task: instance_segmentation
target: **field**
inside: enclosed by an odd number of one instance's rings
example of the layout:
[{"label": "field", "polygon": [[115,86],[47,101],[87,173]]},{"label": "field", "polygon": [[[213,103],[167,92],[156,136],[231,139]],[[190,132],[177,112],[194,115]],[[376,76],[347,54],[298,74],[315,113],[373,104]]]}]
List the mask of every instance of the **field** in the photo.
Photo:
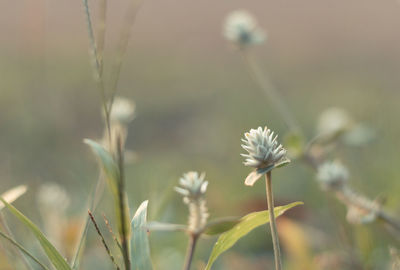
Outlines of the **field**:
[{"label": "field", "polygon": [[[0,1],[0,174],[0,195],[19,185],[26,185],[27,191],[12,204],[37,225],[70,266],[87,221],[79,269],[129,269],[124,253],[123,240],[120,207],[125,202],[130,220],[143,201],[148,200],[147,228],[153,269],[181,269],[185,261],[186,245],[194,232],[151,230],[153,222],[187,224],[188,208],[181,195],[174,190],[183,174],[190,171],[204,172],[208,184],[205,198],[210,220],[221,217],[242,217],[250,213],[267,209],[264,178],[250,187],[243,183],[252,169],[243,165],[241,140],[249,130],[265,126],[279,134],[278,140],[288,151],[289,164],[272,170],[275,207],[299,201],[305,203],[288,210],[276,219],[284,270],[348,269],[387,270],[400,269],[400,172],[399,168],[400,62],[400,4],[394,0],[305,1],[219,1],[145,0],[129,14],[132,1],[107,1],[104,42],[101,47],[102,1],[89,1],[89,10],[79,1]],[[215,260],[212,269],[274,269],[274,251],[270,226],[261,224]],[[3,206],[0,210],[0,232],[10,236],[50,269],[64,269],[53,264],[30,228]],[[264,43],[228,40],[224,36],[225,19],[232,11],[245,9],[253,16],[266,36]],[[43,269],[5,238],[0,236],[0,269]],[[117,128],[111,123],[109,139],[104,107],[109,105],[114,89],[117,96],[134,102],[134,119],[123,119]],[[320,170],[323,164],[332,161],[340,163],[349,172],[343,189],[321,183]],[[218,236],[203,235],[197,243],[190,269],[205,269]],[[92,153],[84,138],[91,139],[108,152],[118,168],[117,193],[113,192],[109,172],[100,166],[105,161]],[[121,51],[121,29],[126,29],[129,37],[119,76],[116,75],[117,55]],[[90,208],[114,259],[113,263],[87,214]],[[131,269],[149,270],[136,264],[141,260],[133,257]],[[103,219],[104,213],[117,239],[113,238]],[[106,98],[102,98],[99,81],[104,82]],[[324,137],[323,127],[337,128]],[[99,183],[103,183],[104,192],[94,192]],[[96,82],[97,71],[96,58],[102,69]],[[92,24],[88,35],[87,10]],[[98,204],[93,208],[93,194],[97,194]],[[94,50],[91,41],[96,43],[97,57],[93,58]],[[94,41],[90,37],[90,30],[94,32]]]}]

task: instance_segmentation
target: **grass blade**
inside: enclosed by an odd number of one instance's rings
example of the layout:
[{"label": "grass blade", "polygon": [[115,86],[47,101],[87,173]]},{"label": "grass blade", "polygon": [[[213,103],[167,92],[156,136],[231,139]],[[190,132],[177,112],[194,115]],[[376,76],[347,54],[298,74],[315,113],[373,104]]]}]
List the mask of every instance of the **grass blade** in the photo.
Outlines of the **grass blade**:
[{"label": "grass blade", "polygon": [[41,245],[48,257],[51,262],[57,270],[71,270],[70,266],[67,263],[60,253],[56,249],[47,239],[37,226],[30,220],[14,207],[8,203],[2,198],[0,196],[0,201],[2,201],[4,205],[8,208],[10,212],[29,228],[30,230],[35,236]]},{"label": "grass blade", "polygon": [[[205,270],[210,270],[212,265],[219,256],[230,248],[240,239],[246,235],[254,229],[269,222],[269,217],[268,210],[264,210],[266,211],[254,212],[249,214],[241,218],[240,222],[235,225],[232,229],[222,234],[218,239],[212,251],[207,265]],[[286,211],[298,205],[303,204],[302,202],[296,202],[283,206],[275,207],[274,210],[275,216],[277,217],[281,215]]]},{"label": "grass blade", "polygon": [[[11,203],[13,202],[21,196],[27,191],[27,187],[25,185],[21,185],[11,189],[0,195],[5,200],[9,203]],[[4,208],[4,204],[0,202],[0,210]]]},{"label": "grass blade", "polygon": [[27,250],[13,239],[9,236],[5,234],[1,231],[0,232],[0,236],[7,240],[16,247],[24,254],[37,263],[41,268],[45,270],[49,270],[49,268],[42,263],[33,255]]},{"label": "grass blade", "polygon": [[150,250],[148,237],[146,228],[145,227],[147,220],[147,208],[148,202],[146,199],[139,207],[132,220],[131,225],[132,230],[131,245],[131,256],[133,263],[133,270],[151,270],[153,269],[150,256]]}]

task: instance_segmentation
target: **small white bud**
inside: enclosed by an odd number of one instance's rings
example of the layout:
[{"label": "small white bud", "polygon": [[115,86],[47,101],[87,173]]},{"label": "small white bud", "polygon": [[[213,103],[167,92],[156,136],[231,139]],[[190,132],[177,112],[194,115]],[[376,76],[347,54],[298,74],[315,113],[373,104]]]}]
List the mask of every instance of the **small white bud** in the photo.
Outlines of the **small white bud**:
[{"label": "small white bud", "polygon": [[332,162],[326,162],[324,163],[318,168],[317,177],[323,188],[327,190],[334,190],[341,189],[348,180],[349,175],[348,171],[341,163],[334,161]]},{"label": "small white bud", "polygon": [[240,47],[244,47],[248,45],[259,44],[265,40],[266,36],[264,32],[259,28],[256,21],[252,15],[248,12],[244,10],[238,10],[234,11],[228,15],[225,21],[224,28],[223,32],[226,39],[235,43]]}]

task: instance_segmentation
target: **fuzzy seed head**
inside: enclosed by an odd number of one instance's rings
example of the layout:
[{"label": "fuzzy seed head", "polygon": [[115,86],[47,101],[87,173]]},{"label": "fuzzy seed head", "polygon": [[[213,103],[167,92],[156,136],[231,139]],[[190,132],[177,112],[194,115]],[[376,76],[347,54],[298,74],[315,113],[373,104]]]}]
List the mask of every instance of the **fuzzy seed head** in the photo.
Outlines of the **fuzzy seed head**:
[{"label": "fuzzy seed head", "polygon": [[324,189],[331,190],[340,189],[344,186],[348,179],[349,175],[348,170],[340,163],[336,161],[331,161],[333,162],[326,162],[321,165],[318,169],[317,178],[321,184]]},{"label": "fuzzy seed head", "polygon": [[191,171],[191,172],[186,173],[180,178],[179,182],[180,186],[175,188],[176,191],[183,196],[184,203],[188,205],[189,211],[188,230],[193,233],[197,233],[203,230],[207,223],[208,216],[209,216],[207,207],[206,206],[205,193],[207,188],[208,182],[204,180],[205,174]]},{"label": "fuzzy seed head", "polygon": [[241,140],[243,141],[242,148],[248,152],[248,154],[241,154],[245,159],[244,165],[252,167],[259,169],[265,168],[270,166],[276,164],[286,158],[286,151],[281,144],[278,144],[277,137],[271,130],[266,127],[263,129],[261,126],[256,129],[252,129],[244,134],[245,138]]},{"label": "fuzzy seed head", "polygon": [[259,44],[265,40],[266,36],[264,32],[260,29],[254,17],[248,12],[244,10],[238,10],[234,11],[228,15],[225,21],[224,28],[223,32],[226,39],[235,43],[240,47],[244,47],[248,45]]},{"label": "fuzzy seed head", "polygon": [[113,123],[117,123],[125,125],[129,124],[133,119],[134,118],[135,106],[134,102],[126,98],[120,97],[116,97],[114,100],[112,108],[110,114],[110,121]]}]

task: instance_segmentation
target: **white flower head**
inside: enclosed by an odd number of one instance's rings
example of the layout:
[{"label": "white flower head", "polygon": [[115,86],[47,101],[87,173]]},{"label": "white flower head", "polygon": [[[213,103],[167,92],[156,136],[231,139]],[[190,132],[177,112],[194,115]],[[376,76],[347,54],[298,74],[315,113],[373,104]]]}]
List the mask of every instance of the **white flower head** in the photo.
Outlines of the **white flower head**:
[{"label": "white flower head", "polygon": [[226,39],[235,43],[240,47],[244,47],[248,45],[259,44],[263,42],[266,38],[264,31],[260,29],[254,17],[248,12],[244,10],[238,10],[230,13],[226,18],[224,26],[223,33]]},{"label": "white flower head", "polygon": [[320,134],[327,135],[336,135],[349,129],[352,125],[352,121],[348,113],[342,108],[333,107],[327,109],[321,113],[318,122],[317,130]]},{"label": "white flower head", "polygon": [[349,176],[348,170],[340,163],[336,161],[331,161],[333,162],[326,162],[324,163],[318,168],[317,177],[323,188],[327,190],[332,190],[341,189],[348,180]]},{"label": "white flower head", "polygon": [[134,118],[135,106],[134,102],[126,98],[120,97],[116,97],[114,100],[110,114],[110,121],[114,123],[119,123],[125,125],[129,124]]},{"label": "white flower head", "polygon": [[179,193],[184,196],[184,201],[185,203],[189,203],[190,201],[197,200],[203,197],[204,197],[208,185],[208,181],[205,181],[205,175],[204,173],[200,174],[197,172],[191,171],[186,173],[181,177],[179,181],[180,187],[175,187],[175,190]]},{"label": "white flower head", "polygon": [[184,199],[183,198],[184,203],[188,205],[189,209],[188,231],[195,233],[199,233],[205,228],[209,214],[206,206],[205,193],[207,188],[208,182],[204,180],[205,174],[203,173],[199,175],[199,173],[191,171],[191,172],[186,173],[179,179],[180,187],[175,187],[175,190],[182,195],[183,195]]},{"label": "white flower head", "polygon": [[244,133],[245,137],[242,141],[243,142],[242,147],[244,149],[249,153],[245,154],[240,154],[246,158],[244,164],[246,166],[257,168],[254,172],[248,176],[245,182],[246,185],[252,185],[264,174],[268,172],[274,168],[285,164],[289,162],[289,161],[286,155],[287,151],[283,147],[277,140],[278,135],[274,136],[274,132],[266,127],[259,127],[256,129],[252,129],[248,132]]}]

